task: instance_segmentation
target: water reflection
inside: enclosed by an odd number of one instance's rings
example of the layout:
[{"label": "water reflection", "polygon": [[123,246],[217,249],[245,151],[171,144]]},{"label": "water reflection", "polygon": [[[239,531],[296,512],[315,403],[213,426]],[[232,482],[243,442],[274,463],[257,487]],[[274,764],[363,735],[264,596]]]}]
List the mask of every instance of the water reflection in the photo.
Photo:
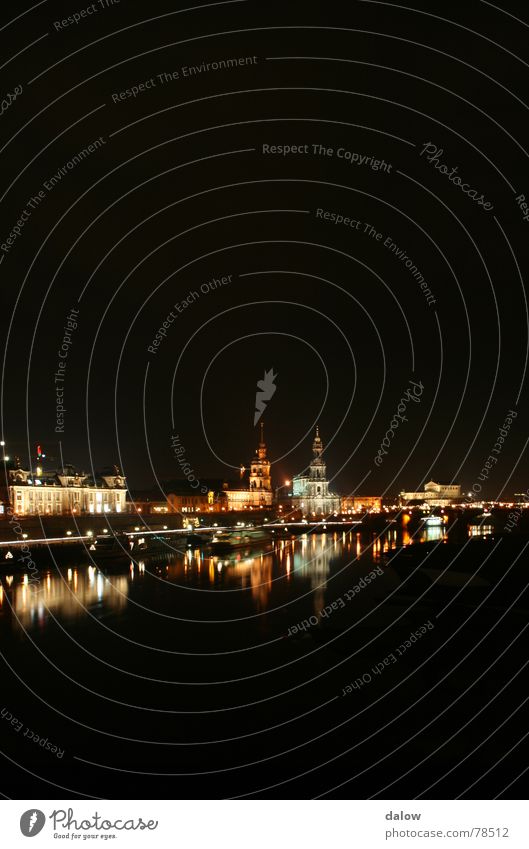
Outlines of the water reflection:
[{"label": "water reflection", "polygon": [[[171,613],[174,596],[168,593],[167,584],[211,591],[249,592],[255,612],[261,612],[271,606],[271,595],[275,592],[283,599],[312,592],[314,610],[317,615],[325,604],[325,596],[330,574],[346,573],[350,569],[386,562],[389,552],[403,545],[432,541],[440,541],[447,537],[445,526],[422,526],[410,534],[406,528],[392,528],[381,535],[354,530],[345,532],[307,533],[299,537],[277,540],[267,546],[237,549],[224,556],[213,556],[206,550],[189,550],[181,554],[133,563],[120,574],[106,575],[93,566],[83,565],[52,571],[44,571],[34,575],[3,575],[0,584],[0,620],[10,618],[11,607],[24,627],[40,627],[50,619],[49,612],[58,618],[80,619],[87,609],[99,617],[108,612],[118,613],[131,612],[131,596],[142,606],[152,610],[166,605]],[[471,533],[490,534],[491,526],[484,525],[471,528]],[[201,605],[200,597],[195,595],[192,601]]]},{"label": "water reflection", "polygon": [[261,553],[259,556],[247,558],[236,563],[233,570],[233,574],[241,579],[241,588],[249,587],[258,612],[267,609],[270,594],[272,589],[273,555],[269,553],[265,554]]},{"label": "water reflection", "polygon": [[494,526],[491,524],[483,524],[479,525],[469,525],[469,536],[486,536],[494,533]]},{"label": "water reflection", "polygon": [[126,606],[129,586],[128,578],[124,575],[106,576],[92,566],[79,566],[56,572],[49,571],[34,575],[4,575],[0,589],[0,613],[5,616],[12,610],[20,622],[25,627],[43,625],[50,619],[49,612],[62,618],[71,619],[82,617],[87,609],[101,606],[107,610],[120,611]]},{"label": "water reflection", "polygon": [[446,529],[442,526],[427,526],[421,530],[420,542],[429,541],[433,541],[442,540],[447,538]]}]

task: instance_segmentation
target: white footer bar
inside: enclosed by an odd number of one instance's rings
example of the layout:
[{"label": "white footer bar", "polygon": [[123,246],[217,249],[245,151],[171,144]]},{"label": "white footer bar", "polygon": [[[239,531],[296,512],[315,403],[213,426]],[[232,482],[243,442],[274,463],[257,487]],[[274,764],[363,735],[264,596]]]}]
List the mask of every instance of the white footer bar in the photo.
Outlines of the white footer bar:
[{"label": "white footer bar", "polygon": [[[335,849],[378,849],[382,847],[425,846],[452,849],[459,847],[503,847],[507,849],[527,849],[529,845],[529,828],[525,802],[521,801],[294,801],[259,800],[235,801],[160,801],[156,800],[68,801],[0,801],[0,832],[2,845],[8,847],[29,846],[89,845],[175,847],[186,849],[255,849]],[[36,843],[28,845],[28,839],[33,837]]]}]

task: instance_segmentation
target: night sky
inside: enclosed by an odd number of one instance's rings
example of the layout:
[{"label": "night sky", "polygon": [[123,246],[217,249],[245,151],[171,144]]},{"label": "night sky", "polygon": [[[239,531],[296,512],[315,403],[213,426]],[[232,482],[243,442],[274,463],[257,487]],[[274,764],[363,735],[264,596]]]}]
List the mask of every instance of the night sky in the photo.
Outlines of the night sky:
[{"label": "night sky", "polygon": [[[511,17],[483,2],[414,4],[418,13],[379,2],[329,3],[229,2],[189,6],[160,0],[146,4],[121,0],[68,24],[67,17],[89,5],[46,1],[13,22],[13,7],[1,10],[4,42],[1,97],[22,89],[1,115],[1,333],[7,340],[2,376],[2,433],[9,450],[26,465],[38,441],[59,464],[61,457],[89,470],[117,462],[133,488],[180,476],[170,439],[178,433],[190,465],[200,477],[234,477],[255,451],[259,430],[254,425],[256,382],[273,368],[277,387],[263,417],[275,486],[302,469],[310,459],[314,426],[319,422],[334,490],[390,495],[434,479],[472,486],[489,456],[510,409],[517,413],[482,493],[490,498],[527,489],[525,373],[528,342],[527,304],[523,284],[529,223],[517,197],[529,193],[525,145],[526,30]],[[64,432],[56,432],[56,374],[70,310],[79,310],[63,372]],[[380,466],[373,461],[411,380],[422,386],[419,402],[408,403]],[[148,350],[171,310],[177,315],[153,353]],[[244,58],[234,67],[206,68],[206,64]],[[510,15],[523,15],[525,3],[508,3]],[[73,158],[91,144],[94,148],[72,167]],[[456,173],[473,197],[452,181]],[[11,235],[26,210],[19,235]],[[358,223],[336,223],[337,215]]]}]

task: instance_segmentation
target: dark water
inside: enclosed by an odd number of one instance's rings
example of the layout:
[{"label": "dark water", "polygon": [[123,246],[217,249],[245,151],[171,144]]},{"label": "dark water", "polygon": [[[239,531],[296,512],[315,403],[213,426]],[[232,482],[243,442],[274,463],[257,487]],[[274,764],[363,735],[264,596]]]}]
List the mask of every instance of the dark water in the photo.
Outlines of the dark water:
[{"label": "dark water", "polygon": [[[483,746],[483,739],[518,705],[516,683],[505,685],[525,656],[522,629],[528,620],[519,563],[504,586],[494,586],[515,557],[484,538],[454,549],[443,541],[443,529],[433,528],[418,535],[411,562],[390,559],[409,536],[391,529],[379,538],[357,532],[313,535],[278,541],[270,548],[242,550],[221,558],[197,551],[133,563],[119,574],[106,574],[86,563],[43,569],[35,583],[22,575],[3,575],[0,599],[0,645],[4,660],[2,696],[5,717],[0,725],[3,751],[11,760],[13,795],[53,797],[69,794],[109,797],[319,796],[411,796],[435,784],[426,795],[454,796],[476,780],[476,797],[500,788],[522,748],[484,775],[516,739],[515,723],[509,721]],[[64,750],[61,759],[39,748],[8,716]],[[486,701],[506,685],[504,696],[485,709]],[[485,678],[478,678],[502,652]]]}]

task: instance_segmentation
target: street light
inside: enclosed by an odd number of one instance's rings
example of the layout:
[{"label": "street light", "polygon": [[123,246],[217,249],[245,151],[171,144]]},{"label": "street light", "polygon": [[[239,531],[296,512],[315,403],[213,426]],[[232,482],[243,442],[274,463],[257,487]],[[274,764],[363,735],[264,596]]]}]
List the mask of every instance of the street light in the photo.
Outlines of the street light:
[{"label": "street light", "polygon": [[276,501],[278,498],[278,494],[280,490],[291,485],[291,481],[289,480],[285,480],[284,484],[277,487],[276,488]]}]

